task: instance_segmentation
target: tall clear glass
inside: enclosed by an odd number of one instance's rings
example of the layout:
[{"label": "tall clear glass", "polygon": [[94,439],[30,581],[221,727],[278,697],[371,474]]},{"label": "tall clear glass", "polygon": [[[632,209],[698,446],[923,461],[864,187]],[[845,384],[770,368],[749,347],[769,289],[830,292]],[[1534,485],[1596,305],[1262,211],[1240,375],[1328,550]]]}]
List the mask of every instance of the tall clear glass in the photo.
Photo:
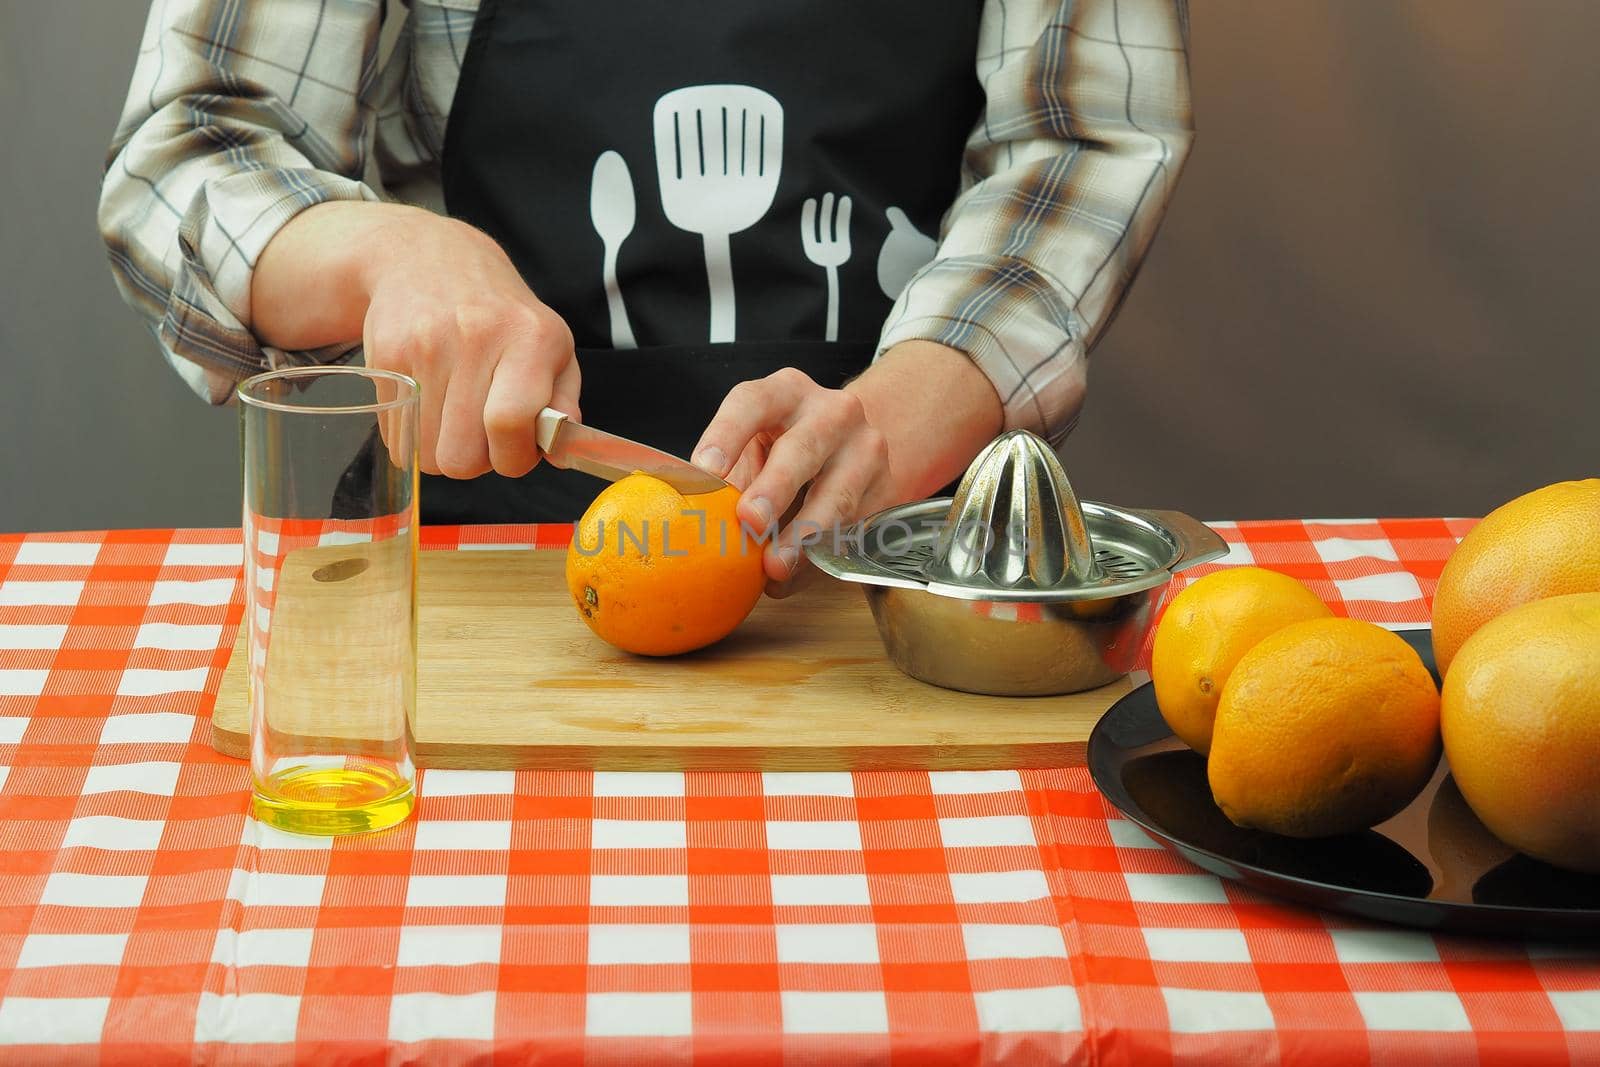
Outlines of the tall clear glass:
[{"label": "tall clear glass", "polygon": [[379,830],[404,820],[416,805],[413,744],[416,680],[416,614],[418,385],[396,373],[353,367],[303,367],[257,375],[240,385],[248,670],[254,814],[260,821],[297,833],[332,835]]}]

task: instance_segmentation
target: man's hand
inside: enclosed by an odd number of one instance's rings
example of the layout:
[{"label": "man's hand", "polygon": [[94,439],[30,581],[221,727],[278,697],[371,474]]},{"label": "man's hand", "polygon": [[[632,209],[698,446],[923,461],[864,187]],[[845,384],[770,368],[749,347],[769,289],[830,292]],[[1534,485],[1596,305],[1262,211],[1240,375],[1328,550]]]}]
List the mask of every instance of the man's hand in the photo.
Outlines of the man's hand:
[{"label": "man's hand", "polygon": [[738,517],[752,529],[765,532],[804,495],[798,511],[769,544],[764,559],[771,595],[784,596],[800,562],[802,538],[822,536],[882,508],[924,496],[957,476],[982,446],[1002,428],[1001,404],[988,380],[963,353],[929,342],[908,342],[894,347],[843,390],[826,389],[793,368],[733,388],[692,454],[694,463],[726,478],[742,491]]},{"label": "man's hand", "polygon": [[495,241],[468,225],[418,209],[386,204],[336,203],[309,209],[287,224],[269,244],[258,264],[252,290],[254,329],[266,343],[286,348],[311,348],[361,337],[369,367],[398,371],[417,379],[421,388],[419,464],[424,472],[471,479],[492,469],[511,478],[525,474],[539,459],[534,427],[539,410],[551,405],[578,417],[579,375],[571,334],[563,320],[534,296]]},{"label": "man's hand", "polygon": [[742,523],[755,531],[768,532],[809,483],[803,504],[786,529],[767,546],[764,563],[772,583],[787,582],[799,560],[799,532],[828,531],[877,507],[892,493],[888,441],[869,420],[861,398],[847,391],[825,389],[799,370],[788,367],[760,380],[743,382],[731,390],[694,452],[694,463],[727,478],[743,491],[737,512]]}]

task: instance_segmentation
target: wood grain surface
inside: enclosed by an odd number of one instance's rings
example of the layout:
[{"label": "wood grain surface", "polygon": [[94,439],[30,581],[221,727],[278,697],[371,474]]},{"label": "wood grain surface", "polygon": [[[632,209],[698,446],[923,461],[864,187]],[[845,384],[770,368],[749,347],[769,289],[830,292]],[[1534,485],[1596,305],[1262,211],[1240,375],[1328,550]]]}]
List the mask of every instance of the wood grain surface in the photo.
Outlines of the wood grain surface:
[{"label": "wood grain surface", "polygon": [[[673,659],[649,659],[623,653],[601,642],[585,627],[566,592],[560,551],[422,552],[419,558],[419,660],[414,725],[417,762],[423,767],[762,770],[1020,768],[1080,764],[1086,737],[1105,708],[1133,687],[1128,678],[1091,692],[1056,697],[1001,698],[946,691],[909,678],[888,663],[860,590],[818,575],[794,598],[762,601],[738,631],[715,647]],[[268,667],[273,682],[302,690],[296,706],[338,709],[350,668],[330,667],[330,657],[358,650],[361,634],[341,641],[323,625],[274,633]],[[282,569],[275,610],[285,618],[338,618],[341,626],[360,628],[348,611],[300,610],[336,594],[339,583],[315,582],[313,572],[361,555],[368,545],[310,548]],[[248,718],[242,642],[226,668],[213,717],[214,746],[226,755],[248,755]],[[332,710],[327,736],[349,736]],[[318,732],[301,717],[295,731]]]}]

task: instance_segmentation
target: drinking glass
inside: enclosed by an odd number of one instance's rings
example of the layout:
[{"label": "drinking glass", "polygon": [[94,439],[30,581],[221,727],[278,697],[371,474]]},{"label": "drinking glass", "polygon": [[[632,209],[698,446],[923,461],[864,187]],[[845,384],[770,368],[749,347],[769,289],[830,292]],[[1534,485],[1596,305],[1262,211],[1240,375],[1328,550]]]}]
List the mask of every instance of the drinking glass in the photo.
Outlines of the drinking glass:
[{"label": "drinking glass", "polygon": [[297,833],[333,835],[380,830],[406,819],[415,805],[413,738],[416,680],[416,611],[418,386],[402,374],[355,367],[302,367],[259,374],[240,385],[248,677],[254,815],[262,822]]}]

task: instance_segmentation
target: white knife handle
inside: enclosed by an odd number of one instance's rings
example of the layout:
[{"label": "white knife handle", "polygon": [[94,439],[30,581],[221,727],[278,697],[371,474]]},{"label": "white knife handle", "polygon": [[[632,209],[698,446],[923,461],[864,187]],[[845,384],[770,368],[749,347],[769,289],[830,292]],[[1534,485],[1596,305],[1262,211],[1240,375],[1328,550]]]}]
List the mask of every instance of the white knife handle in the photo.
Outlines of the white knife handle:
[{"label": "white knife handle", "polygon": [[540,451],[547,453],[553,448],[560,425],[571,417],[565,413],[546,406],[538,415],[536,421],[536,438]]}]

